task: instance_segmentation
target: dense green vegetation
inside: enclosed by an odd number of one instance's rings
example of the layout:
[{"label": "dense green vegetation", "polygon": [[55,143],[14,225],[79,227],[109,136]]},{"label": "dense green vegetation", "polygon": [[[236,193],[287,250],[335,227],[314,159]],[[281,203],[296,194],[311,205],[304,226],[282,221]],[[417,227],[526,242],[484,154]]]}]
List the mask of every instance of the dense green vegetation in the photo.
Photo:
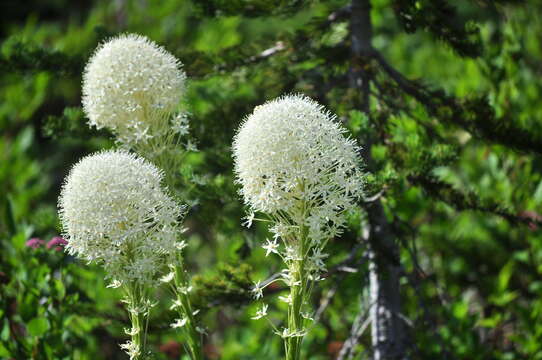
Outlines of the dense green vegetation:
[{"label": "dense green vegetation", "polygon": [[[282,343],[264,320],[250,320],[258,307],[249,294],[254,281],[265,279],[281,269],[280,260],[267,257],[260,246],[269,235],[263,223],[249,229],[240,225],[245,214],[234,178],[230,144],[240,122],[255,106],[285,93],[299,92],[310,96],[335,112],[364,150],[367,165],[366,198],[349,218],[346,234],[328,244],[328,275],[313,292],[318,324],[302,344],[305,359],[334,359],[344,347],[341,358],[370,358],[375,349],[370,326],[370,264],[377,265],[380,283],[392,286],[381,295],[399,311],[392,320],[402,355],[381,358],[444,359],[542,359],[542,66],[542,4],[538,1],[371,0],[370,24],[362,16],[369,1],[218,0],[8,1],[0,4],[0,359],[127,359],[117,345],[125,341],[128,318],[119,302],[122,294],[107,288],[102,268],[78,261],[56,248],[26,246],[31,237],[48,241],[60,233],[56,204],[62,182],[72,164],[87,153],[115,146],[109,133],[88,128],[81,106],[81,79],[84,65],[96,46],[107,37],[126,32],[143,34],[165,47],[183,62],[190,86],[182,106],[190,112],[190,141],[195,145],[178,171],[180,192],[190,207],[186,220],[186,258],[195,289],[194,299],[206,329],[205,352],[208,359],[281,359]],[[150,343],[158,359],[182,357],[182,337],[171,328],[170,297],[164,289],[159,306],[151,314]],[[285,304],[275,300],[283,288],[266,289],[271,314],[285,311]],[[355,43],[369,36],[373,47],[357,49]]]}]

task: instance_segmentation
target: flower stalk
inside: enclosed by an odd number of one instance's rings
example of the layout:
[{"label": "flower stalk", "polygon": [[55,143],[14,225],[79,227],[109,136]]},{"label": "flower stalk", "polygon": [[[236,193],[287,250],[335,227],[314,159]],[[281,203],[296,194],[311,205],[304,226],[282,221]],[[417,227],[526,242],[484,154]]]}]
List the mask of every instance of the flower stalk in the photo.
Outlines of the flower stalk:
[{"label": "flower stalk", "polygon": [[146,336],[149,312],[154,305],[150,300],[154,294],[154,289],[167,269],[164,265],[183,243],[176,241],[181,229],[180,223],[185,209],[169,196],[168,189],[163,187],[163,172],[144,159],[124,151],[105,151],[85,157],[73,167],[63,186],[59,202],[59,211],[65,239],[69,240],[65,248],[69,253],[87,261],[101,264],[106,270],[106,277],[111,280],[110,288],[122,288],[125,294],[124,301],[128,310],[132,327],[125,331],[132,339],[121,346],[132,359],[145,359],[148,355],[146,347]]},{"label": "flower stalk", "polygon": [[[188,279],[183,266],[181,251],[186,244],[177,240],[182,231],[179,225],[185,208],[177,205],[177,196],[171,198],[170,191],[179,194],[176,174],[184,156],[180,144],[187,150],[196,150],[190,141],[183,145],[180,138],[188,133],[187,113],[179,111],[179,103],[184,92],[186,76],[180,61],[162,47],[145,37],[133,34],[127,34],[111,38],[99,45],[85,67],[83,78],[83,108],[90,126],[109,129],[124,150],[117,152],[104,152],[78,164],[66,182],[60,202],[61,218],[71,240],[68,251],[88,260],[102,263],[113,281],[109,287],[123,287],[132,327],[125,331],[132,339],[122,346],[133,360],[147,358],[146,343],[149,311],[153,305],[149,299],[156,283],[169,282],[172,286],[176,306],[181,318],[171,326],[183,328],[187,342],[187,349],[193,360],[202,359],[201,346],[202,330],[196,326],[195,315],[190,303]],[[125,150],[132,150],[143,158],[136,157]],[[88,229],[93,230],[89,237]],[[161,276],[169,270],[170,274]]]},{"label": "flower stalk", "polygon": [[[304,256],[297,260],[293,260],[289,266],[289,270],[292,281],[290,292],[291,303],[288,309],[288,326],[289,332],[292,336],[285,338],[286,360],[296,360],[300,359],[301,345],[305,332],[305,320],[302,315],[302,309],[307,297],[308,293],[304,262]],[[305,241],[304,237],[300,238],[300,254],[304,254]]]},{"label": "flower stalk", "polygon": [[202,341],[202,337],[205,332],[202,328],[197,325],[196,315],[200,312],[192,306],[190,295],[192,288],[190,284],[190,280],[184,268],[184,264],[181,250],[187,245],[183,241],[178,245],[178,250],[172,262],[168,265],[171,271],[160,280],[168,284],[174,298],[171,310],[176,310],[179,316],[170,327],[180,330],[184,338],[184,347],[192,360],[203,360]]},{"label": "flower stalk", "polygon": [[195,317],[199,311],[192,307],[190,299],[191,286],[189,284],[185,270],[180,266],[175,267],[175,275],[174,279],[175,283],[175,294],[177,299],[177,303],[181,305],[176,308],[181,319],[186,319],[186,323],[181,328],[186,340],[186,346],[192,360],[203,360],[202,347],[202,338],[203,332],[197,325]]},{"label": "flower stalk", "polygon": [[[286,360],[299,360],[301,356],[301,345],[313,322],[309,300],[315,283],[321,279],[320,275],[325,269],[324,259],[328,256],[323,251],[328,241],[341,234],[346,221],[345,213],[352,208],[362,192],[362,175],[358,154],[359,148],[353,140],[343,137],[345,131],[330,113],[317,103],[302,95],[291,95],[276,99],[254,109],[253,113],[245,119],[234,139],[233,147],[237,182],[242,185],[241,193],[250,210],[245,223],[249,228],[254,220],[266,221],[273,236],[263,247],[267,256],[273,253],[278,255],[286,265],[281,277],[263,285],[259,281],[253,289],[256,299],[263,298],[263,288],[276,281],[283,281],[290,289],[289,295],[278,297],[288,305],[286,325],[282,330],[277,329],[273,322],[269,321],[275,332],[283,338]],[[256,320],[267,316],[267,303],[251,318]],[[267,219],[255,219],[256,212],[266,215]]]},{"label": "flower stalk", "polygon": [[148,353],[146,348],[147,328],[150,309],[151,305],[148,299],[149,291],[138,283],[132,282],[125,287],[126,296],[124,302],[126,303],[131,323],[131,329],[124,331],[132,337],[129,342],[120,346],[126,350],[131,360],[142,360],[147,358]]}]

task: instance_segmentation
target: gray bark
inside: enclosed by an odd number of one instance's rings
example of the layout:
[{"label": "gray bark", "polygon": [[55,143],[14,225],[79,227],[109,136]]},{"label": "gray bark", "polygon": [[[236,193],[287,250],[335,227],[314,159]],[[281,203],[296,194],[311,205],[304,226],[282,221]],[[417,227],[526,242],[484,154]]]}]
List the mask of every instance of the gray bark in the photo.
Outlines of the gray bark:
[{"label": "gray bark", "polygon": [[[406,353],[406,344],[405,327],[399,316],[401,307],[399,281],[400,273],[399,250],[387,219],[381,202],[378,198],[367,206],[368,222],[368,233],[369,279],[370,285],[369,298],[371,306],[369,313],[374,360],[394,360],[407,358]],[[371,42],[372,36],[372,27],[370,14],[371,6],[370,0],[352,0],[351,13],[351,41],[352,63],[350,71],[350,85],[360,92],[357,106],[359,110],[370,116],[370,88],[371,76],[366,66],[374,53]],[[362,155],[366,164],[370,168],[372,164],[371,152],[372,140],[366,138]]]}]

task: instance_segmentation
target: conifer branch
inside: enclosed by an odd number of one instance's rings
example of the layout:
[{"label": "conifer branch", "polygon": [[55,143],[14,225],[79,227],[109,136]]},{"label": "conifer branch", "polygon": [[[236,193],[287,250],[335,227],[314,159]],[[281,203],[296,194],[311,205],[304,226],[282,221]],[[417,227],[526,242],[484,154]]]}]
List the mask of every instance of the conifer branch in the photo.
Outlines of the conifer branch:
[{"label": "conifer branch", "polygon": [[419,1],[413,0],[394,0],[393,6],[397,19],[407,33],[413,33],[420,29],[429,32],[437,39],[446,43],[461,56],[466,57],[479,57],[482,53],[482,45],[479,36],[479,30],[474,24],[463,21],[458,15],[456,8],[446,0]]},{"label": "conifer branch", "polygon": [[522,213],[522,215],[514,214],[504,206],[495,202],[486,202],[477,197],[474,193],[461,191],[455,188],[450,184],[444,182],[432,176],[417,174],[408,176],[408,180],[413,184],[421,186],[427,194],[440,200],[450,205],[459,211],[470,210],[494,214],[506,220],[513,225],[523,224],[528,226],[532,229],[542,225],[542,218],[537,216],[529,216],[529,214]]},{"label": "conifer branch", "polygon": [[71,56],[59,51],[52,50],[20,42],[16,42],[10,47],[7,55],[0,56],[0,72],[29,72],[46,71],[56,73],[72,75],[79,75],[83,68],[83,60],[75,56]]},{"label": "conifer branch", "polygon": [[[217,267],[219,273],[213,277],[205,278],[196,275],[193,279],[196,295],[196,306],[204,310],[221,304],[236,305],[244,305],[250,303],[253,299],[252,291],[253,283],[250,278],[250,273],[252,269],[247,263],[240,264],[222,264]],[[353,272],[349,269],[355,268],[358,269],[369,259],[366,254],[360,257],[357,256],[363,245],[358,243],[349,252],[345,259],[339,263],[329,268],[328,271],[322,274],[322,278],[342,277],[345,274]],[[264,296],[270,296],[288,290],[288,287],[279,286],[277,287],[267,287],[264,292]],[[281,272],[277,272],[266,279],[262,281],[262,285],[269,284],[281,276]]]},{"label": "conifer branch", "polygon": [[494,110],[484,96],[465,99],[458,99],[445,94],[443,90],[432,90],[417,82],[410,80],[390,65],[377,50],[370,52],[384,71],[405,93],[411,96],[425,107],[428,113],[440,121],[462,127],[476,137],[490,142],[503,144],[522,151],[542,154],[542,133],[518,126],[510,119],[506,117],[497,117]]}]

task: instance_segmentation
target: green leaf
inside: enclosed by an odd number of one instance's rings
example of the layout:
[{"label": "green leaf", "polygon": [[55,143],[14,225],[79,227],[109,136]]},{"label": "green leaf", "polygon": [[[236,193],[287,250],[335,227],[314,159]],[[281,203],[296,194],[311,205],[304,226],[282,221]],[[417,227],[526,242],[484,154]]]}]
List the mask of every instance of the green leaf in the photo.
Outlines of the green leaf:
[{"label": "green leaf", "polygon": [[514,291],[510,292],[505,292],[499,295],[494,296],[490,296],[488,299],[489,302],[494,304],[498,306],[505,306],[516,299],[518,297],[518,293]]},{"label": "green leaf", "polygon": [[7,348],[1,343],[0,344],[0,356],[3,357],[7,357],[11,355],[11,354]]},{"label": "green leaf", "polygon": [[542,181],[540,181],[534,193],[533,198],[536,204],[542,204]]},{"label": "green leaf", "polygon": [[465,302],[459,302],[454,304],[452,310],[454,314],[454,316],[460,319],[464,319],[468,314],[468,312],[469,308],[467,303]]},{"label": "green leaf", "polygon": [[490,328],[494,328],[500,324],[502,320],[502,315],[500,314],[496,314],[492,316],[484,319],[482,319],[477,322],[477,326],[485,327]]},{"label": "green leaf", "polygon": [[219,52],[219,51],[236,45],[240,43],[241,39],[238,33],[237,28],[240,22],[240,18],[236,17],[229,17],[211,21],[206,23],[205,31],[200,32],[196,42],[195,47],[198,51],[214,53]]},{"label": "green leaf", "polygon": [[4,341],[5,343],[10,337],[10,326],[8,321],[7,319],[3,322],[2,327],[2,328],[0,332],[0,340]]},{"label": "green leaf", "polygon": [[502,268],[499,274],[498,279],[498,290],[502,292],[506,290],[507,289],[510,278],[512,276],[514,268],[514,262],[510,261]]},{"label": "green leaf", "polygon": [[28,323],[27,328],[28,332],[33,336],[38,336],[38,337],[43,335],[50,329],[50,325],[48,320],[42,317],[38,317],[33,319]]},{"label": "green leaf", "polygon": [[54,286],[57,293],[57,295],[59,299],[63,299],[66,293],[65,287],[63,282],[61,280],[55,279],[54,282]]},{"label": "green leaf", "polygon": [[15,235],[17,232],[17,228],[13,211],[13,204],[10,194],[6,197],[4,214],[5,218],[5,223],[7,224],[8,230],[10,235]]},{"label": "green leaf", "polygon": [[23,153],[28,150],[31,145],[32,145],[34,137],[34,131],[32,127],[28,126],[21,131],[14,144],[14,148],[17,153]]},{"label": "green leaf", "polygon": [[349,112],[349,120],[347,126],[355,138],[359,134],[365,132],[370,131],[370,123],[368,118],[366,114],[361,112],[357,110],[353,110]]}]

